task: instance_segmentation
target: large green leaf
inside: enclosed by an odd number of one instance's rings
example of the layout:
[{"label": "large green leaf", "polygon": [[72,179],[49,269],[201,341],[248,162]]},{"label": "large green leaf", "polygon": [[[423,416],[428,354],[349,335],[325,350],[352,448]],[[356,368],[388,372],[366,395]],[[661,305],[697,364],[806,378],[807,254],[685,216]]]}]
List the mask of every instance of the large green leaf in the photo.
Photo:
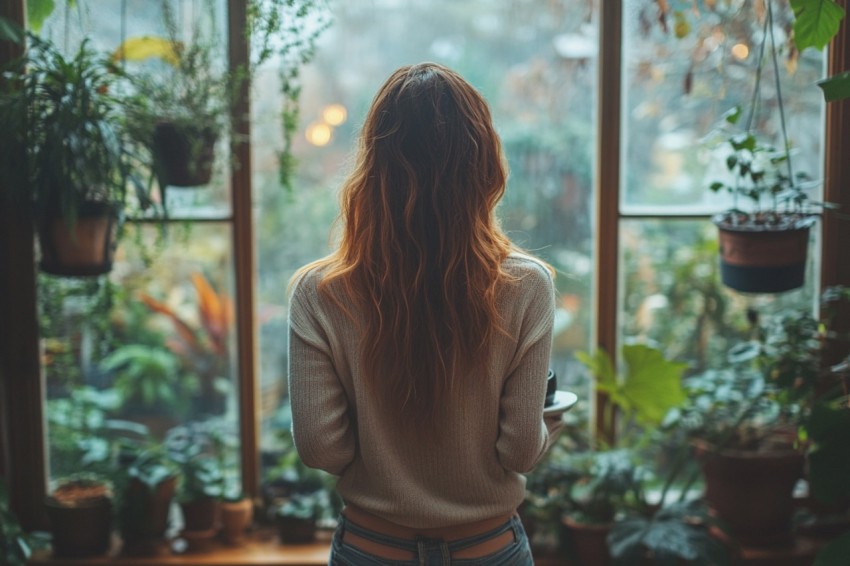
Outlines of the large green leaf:
[{"label": "large green leaf", "polygon": [[794,30],[794,39],[797,49],[802,52],[807,46],[822,50],[837,33],[841,22],[845,14],[845,10],[833,0],[790,0],[795,15]]},{"label": "large green leaf", "polygon": [[637,344],[624,346],[621,350],[625,369],[623,377],[619,379],[609,356],[603,350],[598,350],[592,356],[584,352],[576,352],[577,359],[589,368],[596,381],[596,388],[609,396],[610,401],[629,417],[633,417],[643,425],[659,425],[668,411],[684,402],[686,396],[681,384],[681,376],[687,364],[670,361],[658,350],[645,345]]},{"label": "large green leaf", "polygon": [[659,350],[643,345],[626,345],[622,350],[626,371],[624,380],[619,384],[617,394],[634,413],[636,419],[644,425],[659,425],[669,410],[682,404],[687,399],[681,383],[681,376],[688,365],[667,359]]},{"label": "large green leaf", "polygon": [[27,12],[27,24],[29,28],[36,33],[40,32],[43,22],[51,15],[55,8],[55,4],[54,0],[29,0],[26,2]]}]

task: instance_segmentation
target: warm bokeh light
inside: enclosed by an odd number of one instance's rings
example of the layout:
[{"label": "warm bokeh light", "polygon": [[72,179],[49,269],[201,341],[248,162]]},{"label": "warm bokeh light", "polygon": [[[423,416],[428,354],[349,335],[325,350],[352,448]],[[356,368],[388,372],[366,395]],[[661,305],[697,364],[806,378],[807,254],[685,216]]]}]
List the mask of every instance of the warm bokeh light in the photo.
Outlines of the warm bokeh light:
[{"label": "warm bokeh light", "polygon": [[731,51],[732,51],[733,56],[739,60],[745,60],[749,55],[749,47],[742,43],[738,43],[733,46]]},{"label": "warm bokeh light", "polygon": [[323,112],[323,118],[326,123],[333,126],[337,126],[345,122],[347,118],[347,110],[342,104],[333,104],[326,107]]},{"label": "warm bokeh light", "polygon": [[326,145],[330,142],[332,135],[332,129],[328,124],[315,122],[308,126],[305,133],[305,136],[308,142],[315,146],[321,147]]}]

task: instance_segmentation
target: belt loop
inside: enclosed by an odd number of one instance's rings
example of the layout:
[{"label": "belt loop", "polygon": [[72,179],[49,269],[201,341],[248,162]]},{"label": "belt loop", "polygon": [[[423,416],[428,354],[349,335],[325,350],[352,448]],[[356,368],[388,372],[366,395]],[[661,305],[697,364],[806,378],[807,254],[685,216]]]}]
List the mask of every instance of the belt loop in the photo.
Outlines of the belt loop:
[{"label": "belt loop", "polygon": [[426,554],[425,544],[422,538],[417,539],[417,548],[419,560],[419,566],[426,566]]},{"label": "belt loop", "polygon": [[513,533],[514,537],[514,541],[515,543],[519,542],[521,538],[519,530],[522,525],[520,520],[515,514],[511,519],[511,529]]},{"label": "belt loop", "polygon": [[440,547],[442,559],[442,566],[451,566],[451,554],[447,543],[443,541],[440,542]]}]

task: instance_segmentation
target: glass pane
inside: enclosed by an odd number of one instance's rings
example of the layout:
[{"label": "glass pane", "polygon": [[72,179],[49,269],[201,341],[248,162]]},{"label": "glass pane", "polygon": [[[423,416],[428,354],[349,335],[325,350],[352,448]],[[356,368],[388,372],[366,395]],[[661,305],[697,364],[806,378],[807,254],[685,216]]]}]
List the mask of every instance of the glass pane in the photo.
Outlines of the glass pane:
[{"label": "glass pane", "polygon": [[[40,35],[54,43],[64,56],[72,57],[83,40],[102,55],[119,57],[122,42],[142,39],[171,38],[185,46],[207,45],[209,58],[190,75],[178,72],[176,67],[157,56],[140,57],[144,49],[137,51],[128,46],[127,60],[122,66],[132,80],[117,82],[114,87],[119,95],[154,101],[139,121],[127,123],[128,136],[140,143],[132,151],[143,160],[133,174],[142,185],[159,186],[150,167],[154,128],[165,122],[187,122],[194,125],[214,123],[215,139],[211,179],[196,187],[182,187],[178,174],[171,182],[162,171],[171,168],[165,165],[160,167],[165,190],[155,189],[151,195],[154,206],[141,209],[132,186],[128,193],[128,217],[140,217],[166,213],[177,218],[221,219],[230,216],[230,165],[228,159],[229,102],[221,96],[226,90],[227,46],[227,19],[226,0],[161,1],[128,0],[124,2],[57,2],[40,29]],[[159,150],[164,154],[180,153],[180,148],[165,141]],[[190,154],[204,153],[204,143],[191,141]],[[171,16],[169,27],[163,5]],[[189,166],[191,172],[205,168]],[[153,88],[145,91],[143,84]]]},{"label": "glass pane", "polygon": [[620,344],[635,341],[652,343],[660,347],[669,358],[689,363],[692,370],[698,371],[723,365],[730,347],[743,340],[752,339],[748,310],[763,316],[789,309],[813,309],[819,262],[816,258],[817,242],[811,242],[805,287],[779,295],[756,295],[739,293],[721,285],[719,274],[717,230],[710,221],[672,220],[633,220],[621,222],[620,247],[620,271],[622,279],[622,295],[620,311]]},{"label": "glass pane", "polygon": [[486,95],[511,169],[507,193],[497,213],[514,241],[551,262],[560,271],[556,281],[560,295],[556,320],[555,348],[552,363],[565,387],[584,391],[586,384],[571,355],[578,349],[588,349],[591,333],[593,243],[592,198],[597,36],[596,3],[563,0],[497,1],[418,0],[407,2],[384,0],[377,2],[332,2],[333,23],[322,37],[315,61],[305,69],[300,111],[301,125],[294,147],[299,166],[293,192],[287,193],[277,185],[277,164],[270,148],[277,147],[279,125],[270,120],[277,112],[275,78],[271,72],[259,79],[255,102],[254,179],[258,196],[257,249],[259,264],[259,316],[261,340],[263,450],[273,465],[276,432],[290,427],[286,394],[286,283],[297,267],[328,253],[328,236],[337,211],[337,191],[349,167],[359,126],[378,87],[398,66],[434,59],[458,71]]},{"label": "glass pane", "polygon": [[223,440],[225,448],[222,453],[231,485],[239,486],[237,397],[238,387],[235,357],[231,231],[228,224],[171,225],[167,245],[163,250],[158,226],[129,227],[130,234],[119,248],[112,273],[107,277],[79,279],[39,276],[39,306],[45,376],[49,477],[53,479],[84,471],[108,473],[110,449],[120,439],[162,441],[176,426],[189,427],[199,438]]},{"label": "glass pane", "polygon": [[[725,173],[725,156],[718,146],[723,137],[711,133],[722,123],[721,115],[737,105],[744,109],[739,125],[744,130],[753,93],[763,33],[764,3],[739,0],[700,3],[698,12],[687,2],[670,2],[671,10],[664,19],[658,17],[659,3],[654,0],[625,0],[623,20],[623,187],[621,199],[624,212],[647,212],[674,209],[711,213],[724,209],[728,204],[721,195],[712,194],[707,187]],[[794,150],[795,171],[806,171],[812,179],[822,178],[821,163],[823,101],[815,82],[823,76],[824,54],[809,48],[800,54],[787,45],[793,14],[787,1],[778,1],[774,5],[774,35],[779,52],[778,61],[789,141]],[[758,104],[752,124],[753,130],[764,135],[765,141],[783,148],[777,95],[770,59],[765,58]]]}]

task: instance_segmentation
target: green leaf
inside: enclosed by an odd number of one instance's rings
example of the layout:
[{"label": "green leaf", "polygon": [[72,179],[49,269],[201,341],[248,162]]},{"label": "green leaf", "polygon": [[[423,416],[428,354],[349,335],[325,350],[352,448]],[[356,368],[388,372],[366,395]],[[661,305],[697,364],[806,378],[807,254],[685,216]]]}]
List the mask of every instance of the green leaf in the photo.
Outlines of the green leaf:
[{"label": "green leaf", "polygon": [[580,351],[575,354],[576,358],[588,368],[596,380],[597,389],[610,394],[615,393],[617,386],[616,372],[611,361],[611,359],[605,351],[600,349],[591,355],[586,352]]},{"label": "green leaf", "polygon": [[850,530],[848,532],[833,540],[821,549],[816,558],[814,566],[842,566],[847,564],[847,557],[850,556]]},{"label": "green leaf", "polygon": [[40,32],[43,22],[51,15],[55,8],[55,4],[54,0],[29,0],[26,2],[27,14],[27,24],[29,28],[36,33]]},{"label": "green leaf", "polygon": [[825,101],[828,102],[850,98],[850,71],[838,74],[818,82],[817,85],[822,89]]},{"label": "green leaf", "polygon": [[837,33],[845,13],[844,9],[833,0],[790,0],[796,18],[793,26],[794,34],[794,39],[797,49],[801,52],[808,47],[813,47],[819,50],[823,49]]},{"label": "green leaf", "polygon": [[681,382],[681,377],[688,364],[668,360],[660,350],[639,344],[623,346],[622,352],[627,369],[625,378],[619,388],[619,394],[627,400],[634,413],[635,418],[641,423],[649,425],[659,425],[668,411],[684,402],[686,398]]},{"label": "green leaf", "polygon": [[740,106],[736,106],[731,109],[725,112],[722,117],[728,123],[733,125],[737,123],[740,118],[742,114],[742,110]]}]

